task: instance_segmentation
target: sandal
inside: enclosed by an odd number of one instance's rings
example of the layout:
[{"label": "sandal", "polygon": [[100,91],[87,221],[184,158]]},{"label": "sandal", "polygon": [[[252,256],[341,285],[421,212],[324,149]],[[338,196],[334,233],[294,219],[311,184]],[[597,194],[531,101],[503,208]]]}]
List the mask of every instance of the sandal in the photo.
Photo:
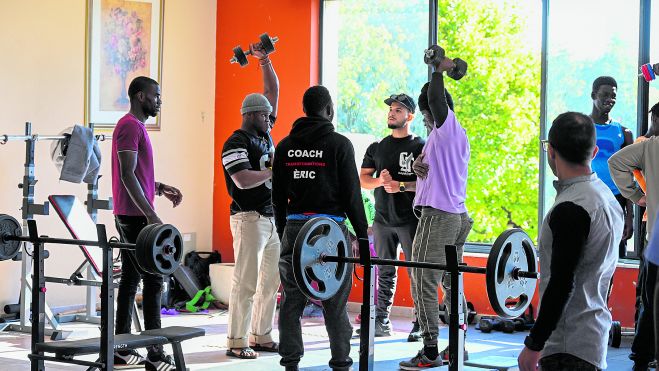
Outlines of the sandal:
[{"label": "sandal", "polygon": [[257,351],[269,352],[278,353],[279,347],[278,349],[279,344],[276,342],[271,342],[270,345],[256,344],[250,347],[254,350]]},{"label": "sandal", "polygon": [[[258,357],[258,353],[255,352],[255,350],[249,347],[244,348],[230,348],[226,351],[226,355],[230,357],[233,357],[243,359],[255,359]],[[238,350],[238,349],[241,351],[238,353],[234,352],[234,350]]]}]

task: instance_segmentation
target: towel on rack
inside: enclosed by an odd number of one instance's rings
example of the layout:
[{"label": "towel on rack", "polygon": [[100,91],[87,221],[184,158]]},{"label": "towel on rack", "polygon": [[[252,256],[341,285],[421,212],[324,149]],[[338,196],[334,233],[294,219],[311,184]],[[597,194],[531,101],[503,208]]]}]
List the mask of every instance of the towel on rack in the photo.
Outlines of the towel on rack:
[{"label": "towel on rack", "polygon": [[51,147],[51,155],[56,165],[60,171],[60,180],[68,181],[74,183],[79,183],[84,182],[90,184],[94,184],[97,180],[99,174],[101,161],[101,154],[99,146],[92,129],[79,125],[75,125],[72,130],[70,136],[65,133],[66,139],[60,140],[55,143]]}]

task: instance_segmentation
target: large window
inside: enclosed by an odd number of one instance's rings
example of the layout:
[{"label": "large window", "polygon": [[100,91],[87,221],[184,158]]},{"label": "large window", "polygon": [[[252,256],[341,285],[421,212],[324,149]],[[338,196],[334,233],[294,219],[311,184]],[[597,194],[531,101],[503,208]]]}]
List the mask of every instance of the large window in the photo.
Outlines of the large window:
[{"label": "large window", "polygon": [[456,115],[467,131],[471,147],[466,207],[475,222],[467,241],[491,243],[508,227],[519,226],[535,239],[537,235],[538,203],[538,141],[539,137],[542,3],[531,0],[504,1],[498,0],[451,0],[439,1],[438,22],[438,44],[447,48],[447,55],[460,57],[470,63],[467,75],[459,81],[447,80],[447,88],[453,96]]},{"label": "large window", "polygon": [[[554,118],[561,113],[568,111],[576,111],[590,114],[592,110],[592,83],[597,77],[605,75],[614,77],[618,84],[617,101],[610,114],[612,118],[628,128],[636,135],[637,109],[638,59],[639,31],[639,1],[604,0],[592,1],[550,0],[548,8],[546,106],[545,139]],[[548,166],[544,163],[546,174],[544,181],[544,196],[545,213],[554,200],[555,190],[552,185],[554,178]],[[628,242],[628,250],[633,250],[633,239]]]},{"label": "large window", "polygon": [[[392,94],[405,93],[417,100],[421,87],[427,80],[427,67],[420,56],[428,45],[429,6],[427,0],[328,0],[323,2],[322,82],[330,91],[336,103],[336,129],[351,138],[356,150],[356,160],[360,166],[366,147],[374,141],[388,135],[387,122],[388,106],[382,102]],[[417,114],[411,127],[416,134],[425,136],[421,114]]]},{"label": "large window", "polygon": [[[640,1],[649,5],[649,0],[633,1],[603,0],[576,1],[572,0],[408,0],[324,0],[323,5],[322,82],[330,88],[337,103],[337,129],[351,137],[359,158],[369,143],[388,134],[385,122],[387,108],[381,100],[393,93],[404,92],[417,99],[421,87],[428,79],[428,69],[422,62],[422,51],[428,44],[431,20],[437,22],[437,43],[445,48],[448,56],[460,57],[469,63],[468,75],[459,81],[445,80],[455,102],[456,115],[468,132],[472,153],[467,194],[467,207],[476,224],[469,236],[469,242],[491,243],[506,227],[520,226],[536,239],[540,221],[554,200],[553,175],[540,154],[539,139],[546,138],[551,121],[559,114],[566,111],[592,112],[591,86],[594,79],[602,75],[614,76],[618,83],[618,99],[611,115],[637,135],[639,34]],[[659,101],[659,84],[655,81],[649,84],[650,106]],[[659,6],[651,10],[654,21],[648,33],[659,35]],[[659,46],[652,37],[650,52],[651,63],[659,63]],[[415,134],[426,136],[418,114],[413,126]],[[437,3],[437,14],[429,14],[429,4]],[[544,45],[545,71],[541,70],[543,41]],[[547,28],[546,39],[542,40],[543,23]],[[547,9],[547,18],[543,20],[543,9]]]},{"label": "large window", "polygon": [[[541,1],[452,0],[438,2],[438,43],[445,48],[449,56],[460,57],[469,63],[468,75],[460,81],[447,80],[447,88],[454,97],[456,114],[468,132],[472,153],[469,174],[467,206],[475,222],[469,241],[491,243],[509,225],[522,226],[532,237],[537,234],[538,178],[538,142],[540,103],[540,45]],[[421,87],[428,79],[428,68],[423,62],[423,50],[428,46],[429,4],[427,0],[337,0],[323,2],[323,20],[322,81],[332,92],[337,104],[336,129],[348,135],[355,145],[358,158],[371,142],[388,134],[386,123],[387,107],[382,100],[394,93],[404,92],[417,99]],[[412,129],[417,135],[426,136],[420,114],[416,114]]]}]

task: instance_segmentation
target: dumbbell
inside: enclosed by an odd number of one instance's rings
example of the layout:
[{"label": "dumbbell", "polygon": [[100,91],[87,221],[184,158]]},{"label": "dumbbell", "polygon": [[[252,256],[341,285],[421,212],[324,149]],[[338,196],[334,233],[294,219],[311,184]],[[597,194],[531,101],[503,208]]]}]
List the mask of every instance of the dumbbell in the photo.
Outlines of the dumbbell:
[{"label": "dumbbell", "polygon": [[[442,59],[446,58],[445,54],[445,50],[441,47],[437,45],[433,45],[424,51],[424,62],[429,65],[437,65]],[[468,64],[463,60],[459,58],[454,58],[453,60],[456,65],[454,68],[447,72],[447,75],[451,78],[455,80],[459,80],[466,75]]]},{"label": "dumbbell", "polygon": [[623,331],[620,321],[612,321],[611,327],[609,333],[608,345],[612,347],[617,348],[621,346],[622,337],[624,336],[628,337],[636,335],[634,331]]},{"label": "dumbbell", "polygon": [[641,74],[638,75],[641,76],[648,82],[653,81],[659,73],[659,63],[653,65],[649,63],[645,64],[643,64],[640,68]]},{"label": "dumbbell", "polygon": [[[239,63],[241,67],[247,66],[248,62],[247,55],[252,54],[251,50],[243,50],[239,45],[233,49],[234,56],[230,59],[230,63]],[[270,37],[267,33],[263,33],[265,34],[260,35],[260,42],[257,46],[261,46],[264,51],[268,55],[275,51],[274,43],[278,42],[278,37]]]}]

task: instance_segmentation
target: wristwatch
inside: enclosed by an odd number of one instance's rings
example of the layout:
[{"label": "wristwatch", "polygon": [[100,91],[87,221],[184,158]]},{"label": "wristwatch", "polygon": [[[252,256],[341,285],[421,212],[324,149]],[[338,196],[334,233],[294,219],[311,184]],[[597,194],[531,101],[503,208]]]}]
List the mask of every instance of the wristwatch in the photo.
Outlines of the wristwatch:
[{"label": "wristwatch", "polygon": [[399,182],[399,191],[401,192],[405,192],[406,190],[406,188],[404,182]]}]

